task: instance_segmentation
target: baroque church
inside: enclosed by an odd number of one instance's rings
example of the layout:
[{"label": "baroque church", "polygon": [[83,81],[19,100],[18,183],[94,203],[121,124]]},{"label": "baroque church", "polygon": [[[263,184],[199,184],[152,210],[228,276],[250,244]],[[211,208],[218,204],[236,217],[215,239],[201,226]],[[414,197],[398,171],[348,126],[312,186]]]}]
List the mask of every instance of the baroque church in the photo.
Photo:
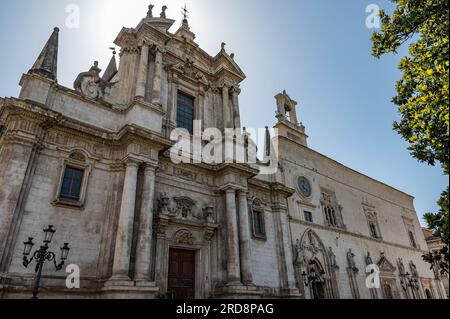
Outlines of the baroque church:
[{"label": "baroque church", "polygon": [[[56,271],[52,261],[45,263],[42,272],[40,298],[172,298],[177,299],[232,298],[381,299],[446,298],[439,274],[421,259],[427,247],[413,203],[413,197],[351,169],[309,148],[305,126],[299,122],[296,102],[284,92],[275,96],[276,136],[266,132],[266,148],[269,155],[271,141],[277,139],[278,167],[273,174],[261,174],[260,166],[240,163],[174,163],[168,153],[175,142],[169,137],[174,129],[182,128],[193,134],[193,121],[201,121],[203,128],[242,129],[239,104],[240,84],[247,77],[223,44],[216,56],[211,56],[199,47],[185,17],[175,33],[169,31],[176,21],[166,17],[166,7],[155,17],[152,7],[135,28],[123,28],[113,43],[120,48],[120,63],[113,57],[103,73],[96,61],[88,71],[80,73],[71,89],[59,84],[57,69],[59,28],[55,29],[32,67],[20,80],[21,91],[18,98],[0,98],[0,298],[29,298],[35,279],[34,267],[24,268],[24,258],[30,257],[31,242],[37,249],[44,238],[43,229],[49,225],[56,231],[49,248],[56,252],[68,242],[70,251],[63,270]],[[67,286],[67,264],[79,267],[80,283],[76,288]],[[376,274],[372,285],[368,278]]]}]

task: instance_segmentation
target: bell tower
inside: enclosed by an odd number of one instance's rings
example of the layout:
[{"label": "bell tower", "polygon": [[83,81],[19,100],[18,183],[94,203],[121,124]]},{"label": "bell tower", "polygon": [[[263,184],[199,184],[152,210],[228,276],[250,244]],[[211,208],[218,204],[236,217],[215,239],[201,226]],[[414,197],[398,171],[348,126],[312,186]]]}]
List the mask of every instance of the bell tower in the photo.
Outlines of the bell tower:
[{"label": "bell tower", "polygon": [[283,93],[278,93],[275,97],[277,105],[276,118],[277,116],[278,121],[274,128],[278,129],[278,135],[286,138],[294,142],[307,147],[307,141],[308,137],[305,132],[305,126],[298,121],[297,112],[297,107],[298,103],[290,98],[286,91],[283,91]]}]

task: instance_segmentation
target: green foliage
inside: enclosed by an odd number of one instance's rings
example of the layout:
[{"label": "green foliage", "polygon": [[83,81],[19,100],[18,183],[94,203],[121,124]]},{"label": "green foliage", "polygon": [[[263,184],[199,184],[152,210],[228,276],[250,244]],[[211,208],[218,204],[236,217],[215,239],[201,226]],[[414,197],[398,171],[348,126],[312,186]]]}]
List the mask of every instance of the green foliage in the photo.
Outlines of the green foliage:
[{"label": "green foliage", "polygon": [[[393,98],[393,103],[397,106],[402,119],[394,124],[394,128],[403,138],[409,142],[409,149],[413,157],[430,165],[435,165],[440,162],[445,174],[449,175],[449,40],[448,36],[449,26],[449,17],[448,0],[391,0],[397,4],[391,18],[384,11],[380,12],[382,24],[381,31],[374,33],[372,37],[373,43],[372,54],[378,58],[387,53],[397,53],[397,49],[407,42],[409,43],[409,55],[402,58],[399,68],[403,74],[402,79],[398,81],[396,86],[397,96]],[[424,256],[425,260],[440,265],[441,271],[448,272],[448,188],[439,201],[440,210],[437,214],[429,213],[424,216],[430,227],[437,236],[441,237],[446,246],[441,251]]]},{"label": "green foliage", "polygon": [[439,201],[438,202],[440,209],[436,214],[430,213],[425,214],[424,217],[428,224],[430,229],[433,231],[434,236],[440,237],[443,242],[445,246],[439,251],[433,252],[426,255],[424,257],[425,260],[431,263],[436,263],[439,267],[442,273],[449,273],[449,253],[448,249],[449,241],[449,196],[449,187],[447,190],[443,192]]},{"label": "green foliage", "polygon": [[[373,33],[373,56],[378,57],[386,53],[396,53],[398,48],[410,39],[409,55],[403,58],[399,67],[403,74],[403,78],[396,84],[397,96],[392,98],[402,117],[400,121],[394,123],[394,129],[410,143],[409,149],[414,157],[433,166],[436,161],[440,162],[447,175],[449,171],[449,92],[449,44],[448,33],[449,19],[448,0],[395,0],[397,6],[392,16],[388,16],[384,11],[380,12],[382,23],[381,32]],[[418,36],[417,40],[413,41],[414,36]]]}]

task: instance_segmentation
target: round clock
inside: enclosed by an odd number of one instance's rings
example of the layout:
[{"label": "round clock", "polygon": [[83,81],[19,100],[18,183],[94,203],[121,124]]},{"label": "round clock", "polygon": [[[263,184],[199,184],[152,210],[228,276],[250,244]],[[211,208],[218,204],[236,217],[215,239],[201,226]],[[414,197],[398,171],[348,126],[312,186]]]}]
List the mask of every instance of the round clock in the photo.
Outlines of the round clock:
[{"label": "round clock", "polygon": [[310,197],[312,193],[312,189],[309,180],[304,177],[299,177],[298,180],[298,187],[301,194],[305,197]]}]

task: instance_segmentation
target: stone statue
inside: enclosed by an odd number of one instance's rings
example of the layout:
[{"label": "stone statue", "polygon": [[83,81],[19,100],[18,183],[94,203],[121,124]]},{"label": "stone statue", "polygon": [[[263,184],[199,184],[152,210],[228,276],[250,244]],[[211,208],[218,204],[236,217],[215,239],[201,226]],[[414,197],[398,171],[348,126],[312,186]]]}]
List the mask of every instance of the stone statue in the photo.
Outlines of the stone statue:
[{"label": "stone statue", "polygon": [[303,263],[304,256],[303,255],[303,249],[299,239],[297,239],[296,242],[294,249],[294,264],[299,265]]},{"label": "stone statue", "polygon": [[94,99],[101,99],[105,95],[109,94],[111,88],[113,84],[106,81],[102,79],[99,75],[101,70],[98,66],[98,61],[95,61],[93,65],[88,72],[83,72],[78,75],[74,83],[74,87],[76,91],[81,92],[85,96]]},{"label": "stone statue", "polygon": [[166,11],[168,8],[168,7],[164,5],[162,8],[162,13],[161,11],[160,17],[165,19],[166,17]]},{"label": "stone statue", "polygon": [[336,256],[333,251],[331,246],[330,248],[329,246],[329,252],[328,252],[330,260],[331,267],[334,268],[339,268],[337,264]]},{"label": "stone statue", "polygon": [[414,277],[419,277],[418,274],[418,272],[415,264],[411,261],[409,265],[410,266],[411,274]]},{"label": "stone statue", "polygon": [[347,257],[349,268],[356,272],[358,271],[358,267],[357,269],[356,264],[354,259],[355,255],[353,253],[351,249],[349,249],[349,251],[347,253]]},{"label": "stone statue", "polygon": [[405,274],[405,270],[402,258],[398,258],[397,265],[398,263],[399,273],[400,275],[404,275]]},{"label": "stone statue", "polygon": [[224,42],[222,42],[221,45],[221,49],[224,50],[225,50],[226,43]]},{"label": "stone statue", "polygon": [[160,194],[160,198],[158,199],[158,203],[159,213],[163,214],[164,215],[168,215],[169,213],[169,212],[168,208],[170,199],[167,195],[168,194],[164,192]]},{"label": "stone statue", "polygon": [[370,252],[368,252],[366,258],[366,265],[372,265],[373,263],[373,261],[371,257]]},{"label": "stone statue", "polygon": [[153,11],[154,5],[149,5],[148,9],[149,9],[147,13],[147,17],[149,18],[153,17]]}]

